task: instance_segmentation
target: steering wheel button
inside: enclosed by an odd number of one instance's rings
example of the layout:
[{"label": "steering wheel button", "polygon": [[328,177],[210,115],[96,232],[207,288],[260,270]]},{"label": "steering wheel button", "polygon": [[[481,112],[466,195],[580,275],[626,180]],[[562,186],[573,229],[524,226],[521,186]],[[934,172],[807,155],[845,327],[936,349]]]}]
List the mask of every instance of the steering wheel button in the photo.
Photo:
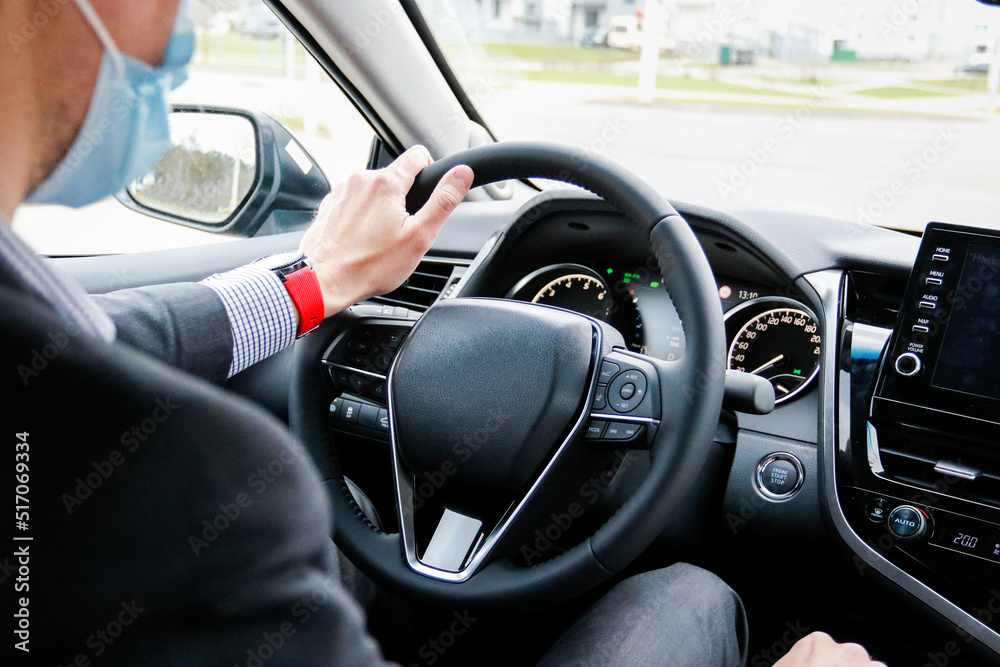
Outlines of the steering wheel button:
[{"label": "steering wheel button", "polygon": [[337,369],[335,373],[335,378],[341,390],[341,391],[359,394],[367,386],[367,382],[360,376],[349,371],[341,369]]},{"label": "steering wheel button", "polygon": [[387,371],[392,362],[393,357],[394,355],[390,352],[384,351],[375,357],[374,364],[377,370],[384,372]]},{"label": "steering wheel button", "polygon": [[587,427],[586,439],[601,439],[604,433],[607,422],[600,420],[591,420]]},{"label": "steering wheel button", "polygon": [[379,401],[385,401],[387,394],[387,386],[385,381],[378,380],[372,383],[367,393],[371,397]]},{"label": "steering wheel button", "polygon": [[385,347],[389,349],[394,349],[398,348],[405,334],[405,330],[401,329],[392,329],[384,332],[382,336],[382,341]]},{"label": "steering wheel button", "polygon": [[613,377],[618,374],[620,367],[615,363],[604,361],[601,366],[599,381],[601,383],[609,383]]},{"label": "steering wheel button", "polygon": [[346,422],[351,423],[357,423],[359,419],[359,415],[361,408],[361,404],[355,401],[349,400],[344,400],[341,410],[341,419]]},{"label": "steering wheel button", "polygon": [[646,385],[646,377],[641,371],[635,370],[624,371],[622,375],[622,379],[627,382],[635,383],[637,385]]},{"label": "steering wheel button", "polygon": [[361,426],[373,429],[377,427],[379,408],[376,406],[368,404],[364,404],[360,406],[360,410],[358,423]]},{"label": "steering wheel button", "polygon": [[619,397],[612,397],[608,404],[617,412],[626,413],[631,412],[637,408],[641,401],[640,399],[634,397],[631,399],[626,400]]},{"label": "steering wheel button", "polygon": [[390,430],[389,419],[389,415],[387,409],[379,409],[378,414],[377,428],[382,431],[389,432]]},{"label": "steering wheel button", "polygon": [[365,393],[368,387],[368,381],[360,375],[350,374],[348,381],[348,390],[357,395]]},{"label": "steering wheel button", "polygon": [[608,428],[604,438],[608,440],[631,440],[640,434],[644,428],[642,424],[624,423],[611,423]]},{"label": "steering wheel button", "polygon": [[628,370],[617,375],[609,387],[608,392],[608,402],[615,411],[625,413],[635,410],[642,402],[646,394],[647,380],[644,374],[635,370]]},{"label": "steering wheel button", "polygon": [[593,400],[592,409],[597,410],[602,410],[607,407],[606,394],[606,385],[598,385],[595,391]]}]

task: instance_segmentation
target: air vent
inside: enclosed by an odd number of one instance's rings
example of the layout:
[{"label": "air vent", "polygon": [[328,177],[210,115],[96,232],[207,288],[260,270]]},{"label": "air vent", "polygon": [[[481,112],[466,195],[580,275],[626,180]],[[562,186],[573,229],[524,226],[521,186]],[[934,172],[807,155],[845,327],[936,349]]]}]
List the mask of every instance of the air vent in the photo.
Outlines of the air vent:
[{"label": "air vent", "polygon": [[1000,459],[981,449],[975,449],[909,429],[883,428],[878,429],[877,457],[872,466],[881,466],[881,476],[919,488],[1000,508]]},{"label": "air vent", "polygon": [[386,295],[373,297],[372,301],[395,306],[400,306],[414,310],[425,311],[434,303],[442,292],[458,281],[460,274],[456,269],[463,269],[466,265],[445,261],[426,260],[421,262],[408,279],[399,287]]}]

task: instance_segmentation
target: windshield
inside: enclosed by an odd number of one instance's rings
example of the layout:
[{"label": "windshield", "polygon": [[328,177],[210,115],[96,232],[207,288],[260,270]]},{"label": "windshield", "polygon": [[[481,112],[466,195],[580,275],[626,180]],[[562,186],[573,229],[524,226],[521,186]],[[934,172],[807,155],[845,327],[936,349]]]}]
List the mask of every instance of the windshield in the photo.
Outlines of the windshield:
[{"label": "windshield", "polygon": [[902,229],[919,230],[933,220],[1000,228],[996,178],[1000,148],[1000,127],[995,102],[996,78],[987,74],[998,50],[1000,9],[964,0],[418,0],[421,10],[456,75],[497,138],[556,141],[601,153],[639,173],[667,197],[728,208],[780,208]]}]

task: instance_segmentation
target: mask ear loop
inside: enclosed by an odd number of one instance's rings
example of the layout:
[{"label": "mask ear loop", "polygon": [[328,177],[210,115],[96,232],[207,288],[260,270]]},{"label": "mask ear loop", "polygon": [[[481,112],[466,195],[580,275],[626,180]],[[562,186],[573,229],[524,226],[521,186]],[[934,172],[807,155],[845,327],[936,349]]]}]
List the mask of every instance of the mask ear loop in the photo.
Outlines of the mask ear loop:
[{"label": "mask ear loop", "polygon": [[106,52],[111,58],[116,68],[121,72],[125,72],[125,65],[123,57],[110,34],[88,0],[75,0],[78,7],[102,43]]}]

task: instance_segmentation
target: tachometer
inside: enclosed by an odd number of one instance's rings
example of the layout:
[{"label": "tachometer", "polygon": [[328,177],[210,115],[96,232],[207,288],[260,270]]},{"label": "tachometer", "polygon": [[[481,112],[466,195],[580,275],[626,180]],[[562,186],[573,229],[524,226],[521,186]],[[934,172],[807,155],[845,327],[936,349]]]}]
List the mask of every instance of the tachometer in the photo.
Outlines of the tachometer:
[{"label": "tachometer", "polygon": [[606,320],[610,311],[611,301],[609,297],[607,288],[602,281],[590,275],[578,273],[561,276],[549,282],[540,289],[531,300],[534,303],[554,305],[588,315],[599,319]]},{"label": "tachometer", "polygon": [[520,281],[509,296],[534,303],[556,306],[593,317],[607,322],[612,312],[613,300],[609,287],[600,275],[585,266],[573,264],[564,264],[544,268],[531,274]]},{"label": "tachometer", "polygon": [[727,315],[727,325],[738,312],[750,318],[738,318],[742,323],[732,336],[728,356],[727,368],[758,375],[769,380],[774,388],[777,403],[789,400],[805,389],[818,372],[821,349],[821,337],[815,317],[802,305],[792,300],[773,298],[764,298],[747,303]]}]

